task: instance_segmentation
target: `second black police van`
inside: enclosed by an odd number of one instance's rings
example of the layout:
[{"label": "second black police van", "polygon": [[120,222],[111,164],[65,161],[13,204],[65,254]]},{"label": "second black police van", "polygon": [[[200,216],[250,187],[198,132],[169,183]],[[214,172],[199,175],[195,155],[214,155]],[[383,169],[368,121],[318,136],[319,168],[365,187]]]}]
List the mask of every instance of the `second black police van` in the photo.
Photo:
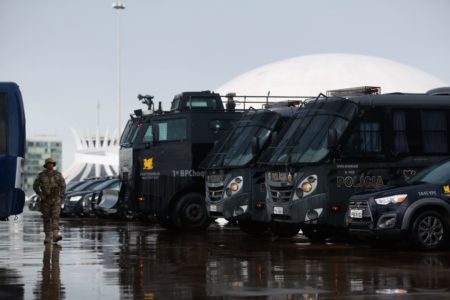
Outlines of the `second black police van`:
[{"label": "second black police van", "polygon": [[267,230],[269,219],[265,206],[265,200],[264,169],[257,166],[257,160],[278,133],[292,117],[303,101],[305,97],[297,97],[297,100],[291,100],[268,104],[265,109],[247,111],[230,132],[211,151],[202,166],[207,169],[206,184],[206,195],[207,207],[210,215],[215,218],[222,217],[230,221],[237,221],[240,228],[245,232],[251,234],[259,234]]}]

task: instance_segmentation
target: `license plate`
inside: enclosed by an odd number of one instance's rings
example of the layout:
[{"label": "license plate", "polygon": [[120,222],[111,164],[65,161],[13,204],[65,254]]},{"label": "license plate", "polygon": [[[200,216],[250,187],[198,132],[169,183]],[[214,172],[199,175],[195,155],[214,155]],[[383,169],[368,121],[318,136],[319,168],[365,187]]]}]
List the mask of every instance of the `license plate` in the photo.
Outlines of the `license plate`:
[{"label": "license plate", "polygon": [[273,210],[274,214],[283,214],[283,207],[274,207],[274,212]]},{"label": "license plate", "polygon": [[270,175],[270,179],[273,181],[287,181],[287,173],[281,172],[271,172]]},{"label": "license plate", "polygon": [[217,206],[215,205],[210,205],[210,211],[213,212],[217,212]]},{"label": "license plate", "polygon": [[359,218],[359,219],[363,217],[363,210],[357,209],[351,209],[350,212],[350,217],[353,218]]}]

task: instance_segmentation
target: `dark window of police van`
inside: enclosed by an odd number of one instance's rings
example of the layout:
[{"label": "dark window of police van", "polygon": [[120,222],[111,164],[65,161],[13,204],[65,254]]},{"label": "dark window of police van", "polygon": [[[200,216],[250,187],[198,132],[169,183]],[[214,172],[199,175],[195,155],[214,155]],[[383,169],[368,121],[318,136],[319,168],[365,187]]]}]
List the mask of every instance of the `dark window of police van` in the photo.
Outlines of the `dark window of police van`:
[{"label": "dark window of police van", "polygon": [[383,123],[384,113],[382,109],[374,109],[364,114],[360,120],[353,124],[353,127],[348,140],[344,148],[347,154],[369,153],[380,154],[383,150]]},{"label": "dark window of police van", "polygon": [[392,113],[393,143],[393,150],[394,154],[408,153],[410,152],[409,147],[409,143],[407,137],[406,131],[407,127],[406,119],[406,115],[404,111],[397,111]]},{"label": "dark window of police van", "polygon": [[157,123],[158,129],[159,141],[167,141],[184,140],[187,138],[186,127],[186,119],[172,119],[168,120],[164,120]]},{"label": "dark window of police van", "polygon": [[423,139],[424,153],[448,153],[447,125],[447,113],[444,111],[423,111],[421,116]]},{"label": "dark window of police van", "polygon": [[8,138],[8,111],[7,113],[8,107],[8,101],[7,94],[5,93],[0,93],[0,155],[2,155],[7,154]]}]

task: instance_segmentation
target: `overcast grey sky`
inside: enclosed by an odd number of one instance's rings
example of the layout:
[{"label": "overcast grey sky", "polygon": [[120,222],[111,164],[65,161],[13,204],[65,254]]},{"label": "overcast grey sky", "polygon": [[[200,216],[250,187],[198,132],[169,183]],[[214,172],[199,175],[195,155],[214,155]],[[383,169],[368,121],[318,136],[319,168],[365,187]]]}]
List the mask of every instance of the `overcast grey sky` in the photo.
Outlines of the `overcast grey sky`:
[{"label": "overcast grey sky", "polygon": [[[350,53],[370,55],[391,59],[418,68],[450,84],[450,0],[378,0],[374,1],[356,0],[319,0],[309,1],[291,0],[122,0],[127,8],[121,13],[122,51],[123,124],[130,111],[142,106],[136,99],[137,93],[150,93],[163,102],[166,109],[174,94],[187,90],[213,90],[234,77],[252,69],[282,59],[315,53]],[[112,9],[110,0],[41,0],[37,1],[17,0],[0,0],[0,81],[15,81],[20,85],[25,102],[28,134],[57,134],[64,141],[64,168],[72,162],[74,143],[69,128],[94,130],[96,126],[96,105],[99,100],[101,107],[101,129],[116,127],[117,119],[116,94],[116,12]]]}]

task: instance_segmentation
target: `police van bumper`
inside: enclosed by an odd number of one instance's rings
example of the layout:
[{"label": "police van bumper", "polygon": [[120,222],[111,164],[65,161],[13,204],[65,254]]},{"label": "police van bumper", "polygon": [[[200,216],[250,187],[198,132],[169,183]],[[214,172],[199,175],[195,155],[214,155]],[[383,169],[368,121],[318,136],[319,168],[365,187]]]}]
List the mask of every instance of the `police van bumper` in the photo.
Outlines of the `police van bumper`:
[{"label": "police van bumper", "polygon": [[290,200],[286,202],[280,202],[266,201],[267,212],[271,217],[272,222],[311,224],[323,224],[326,219],[327,195],[324,193],[323,193],[295,200]]},{"label": "police van bumper", "polygon": [[269,220],[265,206],[265,201],[253,201],[251,193],[243,193],[238,195],[230,197],[224,200],[223,207],[223,216],[227,219],[244,220],[248,220],[256,222],[268,222]]},{"label": "police van bumper", "polygon": [[355,201],[350,200],[349,207],[346,216],[346,222],[350,236],[365,238],[392,238],[399,237],[406,233],[401,229],[402,213],[398,211],[389,209],[379,210],[368,201],[355,200]]}]

